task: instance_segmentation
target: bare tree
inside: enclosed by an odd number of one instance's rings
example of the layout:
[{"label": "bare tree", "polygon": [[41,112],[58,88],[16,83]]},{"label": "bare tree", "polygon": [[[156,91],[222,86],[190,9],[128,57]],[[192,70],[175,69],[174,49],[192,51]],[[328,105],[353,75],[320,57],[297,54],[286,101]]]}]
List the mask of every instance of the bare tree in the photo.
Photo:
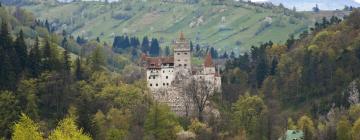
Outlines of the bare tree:
[{"label": "bare tree", "polygon": [[216,91],[210,81],[206,80],[204,79],[206,78],[198,78],[200,79],[191,78],[184,88],[185,88],[184,92],[186,96],[185,98],[190,98],[195,106],[197,110],[198,114],[198,119],[201,121],[203,121],[203,113],[208,101],[213,94],[214,96],[213,92]]}]

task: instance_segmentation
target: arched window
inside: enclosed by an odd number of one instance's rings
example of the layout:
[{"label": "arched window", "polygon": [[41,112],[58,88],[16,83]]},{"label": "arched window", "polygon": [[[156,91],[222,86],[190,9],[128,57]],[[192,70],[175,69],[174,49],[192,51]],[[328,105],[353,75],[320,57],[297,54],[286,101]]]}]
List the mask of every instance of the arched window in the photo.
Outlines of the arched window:
[{"label": "arched window", "polygon": [[149,85],[152,87],[152,84]]},{"label": "arched window", "polygon": [[156,84],[156,88],[158,85],[159,84]]},{"label": "arched window", "polygon": [[166,79],[168,79],[168,76],[166,76]]}]

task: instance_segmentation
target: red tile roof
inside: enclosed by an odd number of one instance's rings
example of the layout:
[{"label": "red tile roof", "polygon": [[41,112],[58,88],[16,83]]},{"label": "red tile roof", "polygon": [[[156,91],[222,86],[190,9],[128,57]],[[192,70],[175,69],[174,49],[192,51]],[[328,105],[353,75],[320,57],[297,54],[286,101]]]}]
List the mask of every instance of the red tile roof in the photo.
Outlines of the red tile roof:
[{"label": "red tile roof", "polygon": [[147,68],[160,69],[162,64],[169,64],[174,63],[174,57],[172,56],[170,57],[147,57],[142,60],[148,63],[146,65]]},{"label": "red tile roof", "polygon": [[208,53],[205,58],[204,65],[206,67],[213,67],[214,65],[213,64],[212,57],[210,53]]}]

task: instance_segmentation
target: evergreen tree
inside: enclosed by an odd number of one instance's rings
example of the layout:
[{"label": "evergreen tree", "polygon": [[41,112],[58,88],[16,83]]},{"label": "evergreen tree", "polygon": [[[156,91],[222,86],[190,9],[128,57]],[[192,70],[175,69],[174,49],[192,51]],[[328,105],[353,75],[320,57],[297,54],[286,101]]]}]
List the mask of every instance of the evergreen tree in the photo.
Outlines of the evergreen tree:
[{"label": "evergreen tree", "polygon": [[96,40],[99,44],[100,42],[100,38],[98,37],[97,36]]},{"label": "evergreen tree", "polygon": [[155,57],[160,55],[160,48],[159,43],[157,39],[153,38],[151,42],[150,50],[149,54],[150,52],[150,56]]},{"label": "evergreen tree", "polygon": [[50,31],[51,33],[50,25],[47,19],[46,18],[45,25],[45,26],[49,33]]},{"label": "evergreen tree", "polygon": [[161,105],[157,103],[150,108],[150,109],[145,122],[145,129],[146,139],[165,140],[176,139],[176,134],[179,130],[179,125],[174,114],[170,111],[169,107],[165,105]]},{"label": "evergreen tree", "polygon": [[41,54],[39,46],[39,38],[37,37],[36,36],[35,43],[34,47],[30,50],[28,64],[28,68],[29,72],[32,77],[36,77],[40,75],[41,71]]},{"label": "evergreen tree", "polygon": [[192,52],[194,48],[192,41],[190,41],[190,51]]},{"label": "evergreen tree", "polygon": [[37,95],[36,95],[38,92],[36,80],[30,79],[32,80],[24,80],[20,81],[20,83],[16,92],[16,96],[19,101],[19,103],[22,112],[28,114],[31,118],[35,119],[39,119],[38,102],[39,100]]},{"label": "evergreen tree", "polygon": [[216,49],[212,47],[211,47],[210,51],[212,58],[217,59],[218,57],[218,53]]},{"label": "evergreen tree", "polygon": [[149,40],[147,36],[146,35],[143,39],[141,46],[141,50],[143,53],[147,53],[149,50]]},{"label": "evergreen tree", "polygon": [[65,48],[68,46],[68,42],[66,37],[64,37],[61,43],[61,45],[64,49]]},{"label": "evergreen tree", "polygon": [[171,47],[167,46],[165,47],[165,51],[164,51],[166,56],[170,56],[171,50],[170,52],[170,48]]},{"label": "evergreen tree", "polygon": [[12,38],[8,29],[8,26],[5,20],[2,21],[0,36],[0,84],[0,90],[3,89],[14,89],[16,85],[17,80],[17,76],[19,69],[19,62],[17,58],[16,52],[13,46]]},{"label": "evergreen tree", "polygon": [[4,47],[6,51],[7,50],[10,48],[12,48],[12,44],[13,44],[11,35],[10,34],[10,33],[7,22],[4,20],[2,20],[1,28],[0,37],[0,46]]},{"label": "evergreen tree", "polygon": [[90,57],[91,65],[92,70],[97,71],[101,70],[101,68],[105,63],[105,58],[101,49],[99,45],[92,53]]},{"label": "evergreen tree", "polygon": [[232,51],[230,55],[230,58],[233,59],[235,58],[235,53]]},{"label": "evergreen tree", "polygon": [[76,60],[75,75],[76,79],[79,80],[83,80],[83,75],[82,77],[83,69],[82,71],[81,60],[79,56]]},{"label": "evergreen tree", "polygon": [[52,59],[53,56],[51,46],[49,41],[47,39],[44,48],[43,46],[42,54],[43,60],[42,65],[43,63],[42,67],[44,67],[41,69],[45,70],[49,70],[50,71],[54,69],[54,63],[52,61],[53,57]]},{"label": "evergreen tree", "polygon": [[19,112],[18,101],[14,95],[14,93],[9,91],[0,91],[0,131],[0,136],[6,136],[8,139],[10,136],[10,129],[12,125],[12,121],[13,123],[18,117],[20,113]]},{"label": "evergreen tree", "polygon": [[[14,68],[12,64],[11,63],[11,58],[6,53],[5,49],[1,48],[0,49],[0,60],[1,58],[0,65],[0,90],[13,89],[13,88],[15,85],[16,77],[16,73],[14,72]],[[0,47],[2,47],[1,45]]]},{"label": "evergreen tree", "polygon": [[24,69],[27,63],[28,58],[27,53],[27,47],[24,40],[23,32],[22,29],[19,33],[19,34],[16,40],[14,46],[15,44],[15,50],[20,63],[21,69],[22,70]]},{"label": "evergreen tree", "polygon": [[273,59],[271,65],[270,71],[269,74],[271,75],[275,75],[278,62],[278,60],[277,59]]},{"label": "evergreen tree", "polygon": [[67,80],[70,80],[68,79],[67,79],[68,77],[69,78],[71,71],[71,67],[70,56],[67,50],[67,49],[66,47],[63,53],[63,73]]}]

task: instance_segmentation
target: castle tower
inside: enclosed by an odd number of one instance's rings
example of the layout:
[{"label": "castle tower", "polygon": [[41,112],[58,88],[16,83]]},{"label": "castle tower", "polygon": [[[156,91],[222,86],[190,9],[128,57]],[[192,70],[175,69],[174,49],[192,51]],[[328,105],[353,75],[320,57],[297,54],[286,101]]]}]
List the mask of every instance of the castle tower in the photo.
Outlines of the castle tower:
[{"label": "castle tower", "polygon": [[184,35],[185,34],[181,33],[179,38],[180,39],[176,40],[174,48],[174,63],[175,71],[179,72],[180,71],[185,71],[190,73],[191,71],[191,52],[189,43],[184,36]]},{"label": "castle tower", "polygon": [[211,54],[212,53],[208,52],[205,58],[204,63],[204,74],[214,74],[212,75],[216,74],[215,67],[213,63]]}]

